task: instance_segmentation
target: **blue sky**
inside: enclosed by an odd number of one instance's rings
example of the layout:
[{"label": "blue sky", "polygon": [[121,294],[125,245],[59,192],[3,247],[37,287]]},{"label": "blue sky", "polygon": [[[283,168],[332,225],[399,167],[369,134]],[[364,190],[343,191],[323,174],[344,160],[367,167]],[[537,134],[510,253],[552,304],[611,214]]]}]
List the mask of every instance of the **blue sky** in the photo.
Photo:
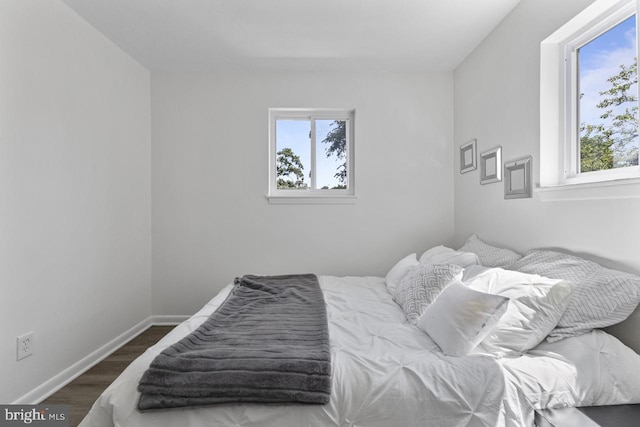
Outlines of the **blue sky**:
[{"label": "blue sky", "polygon": [[[277,151],[287,147],[292,149],[294,153],[298,155],[303,163],[305,172],[304,181],[310,186],[309,172],[311,169],[311,151],[309,135],[310,129],[310,122],[307,120],[278,120],[276,126]],[[326,186],[332,187],[338,184],[337,180],[334,176],[337,171],[337,167],[344,162],[333,156],[329,159],[326,155],[325,150],[327,144],[321,143],[332,128],[333,120],[316,120],[316,163],[317,161],[316,181],[317,189]]]},{"label": "blue sky", "polygon": [[[635,49],[636,30],[635,15],[628,18],[624,21],[595,39],[580,48],[581,56],[581,67],[586,71],[599,68],[603,60],[612,54],[620,53],[628,57],[630,49]],[[632,53],[631,58],[632,61],[634,56]]]}]

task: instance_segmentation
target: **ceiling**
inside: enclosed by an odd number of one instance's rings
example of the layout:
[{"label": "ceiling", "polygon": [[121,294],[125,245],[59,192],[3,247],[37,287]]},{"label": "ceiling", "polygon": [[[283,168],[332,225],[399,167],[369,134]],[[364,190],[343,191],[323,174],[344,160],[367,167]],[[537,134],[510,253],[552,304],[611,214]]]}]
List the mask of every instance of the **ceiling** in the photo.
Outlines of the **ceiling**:
[{"label": "ceiling", "polygon": [[218,0],[62,0],[87,21],[150,70],[235,72],[240,71],[358,71],[438,71],[454,69],[521,0]]}]

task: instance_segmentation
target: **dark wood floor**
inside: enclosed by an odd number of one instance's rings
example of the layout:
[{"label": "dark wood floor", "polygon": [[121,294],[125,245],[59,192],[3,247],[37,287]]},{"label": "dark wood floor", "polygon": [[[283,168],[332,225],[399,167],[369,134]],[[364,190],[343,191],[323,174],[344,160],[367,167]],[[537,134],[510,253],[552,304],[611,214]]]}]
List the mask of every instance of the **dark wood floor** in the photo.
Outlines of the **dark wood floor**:
[{"label": "dark wood floor", "polygon": [[148,348],[173,329],[173,326],[152,326],[101,362],[86,372],[69,384],[45,400],[41,404],[64,404],[69,405],[70,414],[70,426],[75,427],[82,421],[95,401],[111,382],[136,358]]}]

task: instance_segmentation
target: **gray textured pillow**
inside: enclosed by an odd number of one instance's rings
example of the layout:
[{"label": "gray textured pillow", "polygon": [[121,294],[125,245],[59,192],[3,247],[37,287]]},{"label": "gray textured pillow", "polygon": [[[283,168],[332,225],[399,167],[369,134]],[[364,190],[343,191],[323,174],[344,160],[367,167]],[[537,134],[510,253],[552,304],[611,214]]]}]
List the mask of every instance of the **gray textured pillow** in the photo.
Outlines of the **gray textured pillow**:
[{"label": "gray textured pillow", "polygon": [[448,285],[456,280],[461,278],[462,274],[462,268],[456,265],[446,264],[429,264],[425,263],[419,265],[408,272],[401,280],[397,287],[393,296],[394,301],[401,306],[410,324],[416,325],[419,317],[423,314],[426,309]]},{"label": "gray textured pillow", "polygon": [[484,242],[474,233],[458,251],[475,253],[478,257],[481,265],[488,267],[497,267],[504,268],[511,265],[521,258],[522,256],[508,249],[495,247]]},{"label": "gray textured pillow", "polygon": [[575,283],[575,287],[567,308],[556,327],[549,335],[547,341],[554,342],[566,338],[583,334],[595,328],[602,328],[616,324],[624,320],[633,312],[640,302],[640,276],[604,268],[596,263],[574,256],[558,252],[545,250],[533,250],[509,268],[525,273],[536,274],[550,278],[567,280]]}]

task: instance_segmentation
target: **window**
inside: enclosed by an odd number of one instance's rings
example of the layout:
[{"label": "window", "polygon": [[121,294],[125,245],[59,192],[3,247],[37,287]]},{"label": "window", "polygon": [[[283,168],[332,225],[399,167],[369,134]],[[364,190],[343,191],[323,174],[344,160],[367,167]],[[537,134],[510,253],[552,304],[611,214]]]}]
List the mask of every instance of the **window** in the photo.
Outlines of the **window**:
[{"label": "window", "polygon": [[270,142],[269,167],[270,172],[269,197],[270,202],[283,203],[342,203],[354,199],[355,193],[354,182],[353,111],[328,109],[269,109]]},{"label": "window", "polygon": [[637,32],[636,1],[625,0],[616,2],[598,0],[541,43],[541,186],[597,182],[640,177],[638,162],[639,141],[638,134]]}]

